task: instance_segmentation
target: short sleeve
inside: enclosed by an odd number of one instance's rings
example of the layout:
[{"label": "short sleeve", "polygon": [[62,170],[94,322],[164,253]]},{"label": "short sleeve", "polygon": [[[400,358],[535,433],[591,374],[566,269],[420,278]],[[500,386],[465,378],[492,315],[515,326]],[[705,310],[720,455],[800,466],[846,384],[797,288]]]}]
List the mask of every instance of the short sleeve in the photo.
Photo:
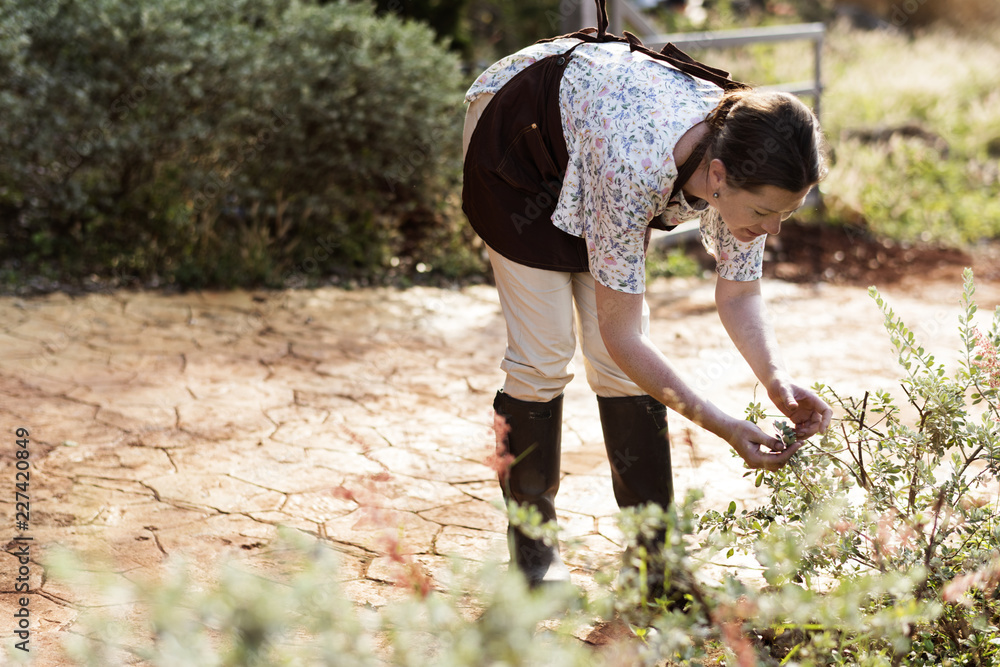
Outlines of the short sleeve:
[{"label": "short sleeve", "polygon": [[719,215],[713,208],[702,216],[700,227],[702,243],[708,253],[716,259],[716,271],[719,276],[728,280],[743,282],[757,280],[762,276],[762,266],[766,235],[759,236],[752,241],[744,243],[734,237]]}]

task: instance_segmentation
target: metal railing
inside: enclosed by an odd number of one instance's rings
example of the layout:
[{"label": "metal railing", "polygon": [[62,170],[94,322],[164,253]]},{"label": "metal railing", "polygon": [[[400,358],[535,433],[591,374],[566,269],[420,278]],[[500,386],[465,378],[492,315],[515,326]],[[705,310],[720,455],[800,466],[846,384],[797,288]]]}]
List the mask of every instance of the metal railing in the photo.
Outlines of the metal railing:
[{"label": "metal railing", "polygon": [[[626,26],[638,35],[645,45],[656,51],[669,42],[684,50],[718,49],[760,43],[769,43],[798,40],[807,40],[813,42],[814,62],[812,81],[791,82],[759,86],[763,89],[780,90],[798,95],[807,95],[813,98],[813,108],[816,115],[820,114],[822,90],[822,50],[826,27],[821,23],[813,23],[718,31],[664,34],[658,34],[656,28],[630,0],[608,0],[609,31],[620,35]],[[561,13],[564,20],[562,32],[570,32],[580,26],[597,25],[596,8],[590,0],[563,0]]]},{"label": "metal railing", "polygon": [[822,88],[822,53],[825,30],[824,23],[815,23],[703,32],[665,34],[642,37],[643,42],[651,49],[658,50],[668,43],[672,43],[682,50],[714,49],[741,46],[752,44],[802,40],[813,41],[814,61],[812,80],[760,86],[759,89],[779,90],[799,95],[810,95],[813,99],[813,108],[816,115],[820,116]]}]

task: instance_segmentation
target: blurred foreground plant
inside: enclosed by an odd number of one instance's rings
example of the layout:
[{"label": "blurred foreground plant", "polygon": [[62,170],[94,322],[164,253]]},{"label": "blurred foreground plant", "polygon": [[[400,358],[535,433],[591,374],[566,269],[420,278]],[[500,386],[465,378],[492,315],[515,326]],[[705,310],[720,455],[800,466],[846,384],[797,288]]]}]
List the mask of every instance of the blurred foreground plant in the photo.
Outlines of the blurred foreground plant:
[{"label": "blurred foreground plant", "polygon": [[[132,582],[67,551],[60,551],[46,563],[51,575],[88,592],[78,623],[64,642],[66,664],[108,667],[139,662],[158,666],[335,665],[358,667],[379,665],[436,666],[497,664],[574,666],[588,664],[589,654],[579,642],[566,640],[570,622],[542,636],[533,636],[539,623],[554,616],[573,617],[567,610],[579,609],[571,589],[532,595],[521,580],[492,565],[473,573],[456,558],[447,590],[423,591],[413,588],[398,601],[381,608],[355,604],[344,591],[336,552],[327,545],[294,531],[283,531],[267,555],[274,566],[265,573],[228,561],[216,570],[210,584],[192,577],[192,568],[182,560],[171,560],[157,581]],[[7,647],[8,655],[16,659],[20,652]]]}]

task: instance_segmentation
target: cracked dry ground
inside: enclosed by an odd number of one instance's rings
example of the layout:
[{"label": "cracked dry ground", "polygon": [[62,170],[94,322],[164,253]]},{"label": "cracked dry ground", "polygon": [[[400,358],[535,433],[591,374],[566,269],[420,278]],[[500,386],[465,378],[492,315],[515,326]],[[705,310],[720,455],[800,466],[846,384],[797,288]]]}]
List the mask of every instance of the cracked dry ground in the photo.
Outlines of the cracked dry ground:
[{"label": "cracked dry ground", "polygon": [[[403,550],[438,574],[454,555],[476,562],[505,558],[505,519],[493,503],[501,497],[492,472],[484,463],[493,448],[491,400],[503,377],[498,365],[505,335],[494,289],[480,285],[459,290],[439,289],[197,293],[170,295],[143,292],[0,299],[0,509],[7,548],[0,555],[0,639],[11,636],[16,558],[9,554],[14,533],[14,430],[26,427],[31,435],[31,641],[37,665],[59,664],[57,644],[70,632],[87,595],[46,576],[43,554],[57,544],[108,555],[121,578],[154,575],[169,554],[182,554],[207,578],[222,555],[233,555],[249,567],[265,570],[270,566],[265,548],[284,524],[324,539],[342,554],[344,587],[356,602],[380,606],[402,594],[393,585],[392,560],[380,552],[380,522],[387,519],[401,530]],[[877,310],[863,287],[800,285],[773,280],[764,282],[789,368],[806,383],[825,381],[843,394],[897,386],[898,372]],[[693,385],[733,414],[741,414],[754,393],[754,380],[728,340],[714,310],[711,279],[660,279],[648,290],[654,341]],[[569,561],[577,584],[592,588],[595,558],[618,554],[614,502],[594,399],[581,372],[567,389],[563,451],[564,476],[557,502],[565,535],[582,539],[583,549]],[[676,489],[702,488],[707,506],[755,503],[760,495],[723,442],[671,414]],[[956,321],[961,285],[958,268],[883,289],[893,306],[946,361],[957,347]],[[979,284],[980,309],[988,313],[998,302],[995,284]]]}]

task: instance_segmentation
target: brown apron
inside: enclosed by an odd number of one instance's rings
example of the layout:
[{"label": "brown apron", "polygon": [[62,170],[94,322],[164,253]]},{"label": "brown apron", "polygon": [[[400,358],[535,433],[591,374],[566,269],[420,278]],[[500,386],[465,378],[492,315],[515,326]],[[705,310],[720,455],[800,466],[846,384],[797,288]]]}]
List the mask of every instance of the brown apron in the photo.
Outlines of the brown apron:
[{"label": "brown apron", "polygon": [[473,132],[464,166],[463,208],[474,229],[489,246],[508,259],[528,266],[559,271],[582,272],[588,270],[587,251],[584,239],[567,233],[554,226],[551,220],[568,162],[568,156],[562,131],[558,92],[562,74],[572,55],[572,48],[567,53],[542,59],[517,74],[498,91],[486,107]]},{"label": "brown apron", "polygon": [[[492,249],[511,260],[530,267],[567,272],[588,272],[589,268],[585,239],[560,230],[552,224],[551,217],[555,209],[568,161],[559,108],[559,87],[563,73],[577,44],[565,52],[544,58],[524,69],[507,82],[488,103],[473,132],[464,165],[463,208],[474,230]],[[632,34],[625,32],[625,38],[606,33],[608,22],[604,0],[597,0],[599,27],[563,36],[577,38],[587,42],[628,42],[631,49],[664,61],[689,74],[712,82],[725,89],[746,87],[729,79],[728,73],[698,63],[669,43],[660,54],[649,50]],[[707,146],[707,141],[697,147],[679,170],[670,199],[674,198],[700,162]],[[654,228],[671,230],[657,218],[648,223]]]}]

